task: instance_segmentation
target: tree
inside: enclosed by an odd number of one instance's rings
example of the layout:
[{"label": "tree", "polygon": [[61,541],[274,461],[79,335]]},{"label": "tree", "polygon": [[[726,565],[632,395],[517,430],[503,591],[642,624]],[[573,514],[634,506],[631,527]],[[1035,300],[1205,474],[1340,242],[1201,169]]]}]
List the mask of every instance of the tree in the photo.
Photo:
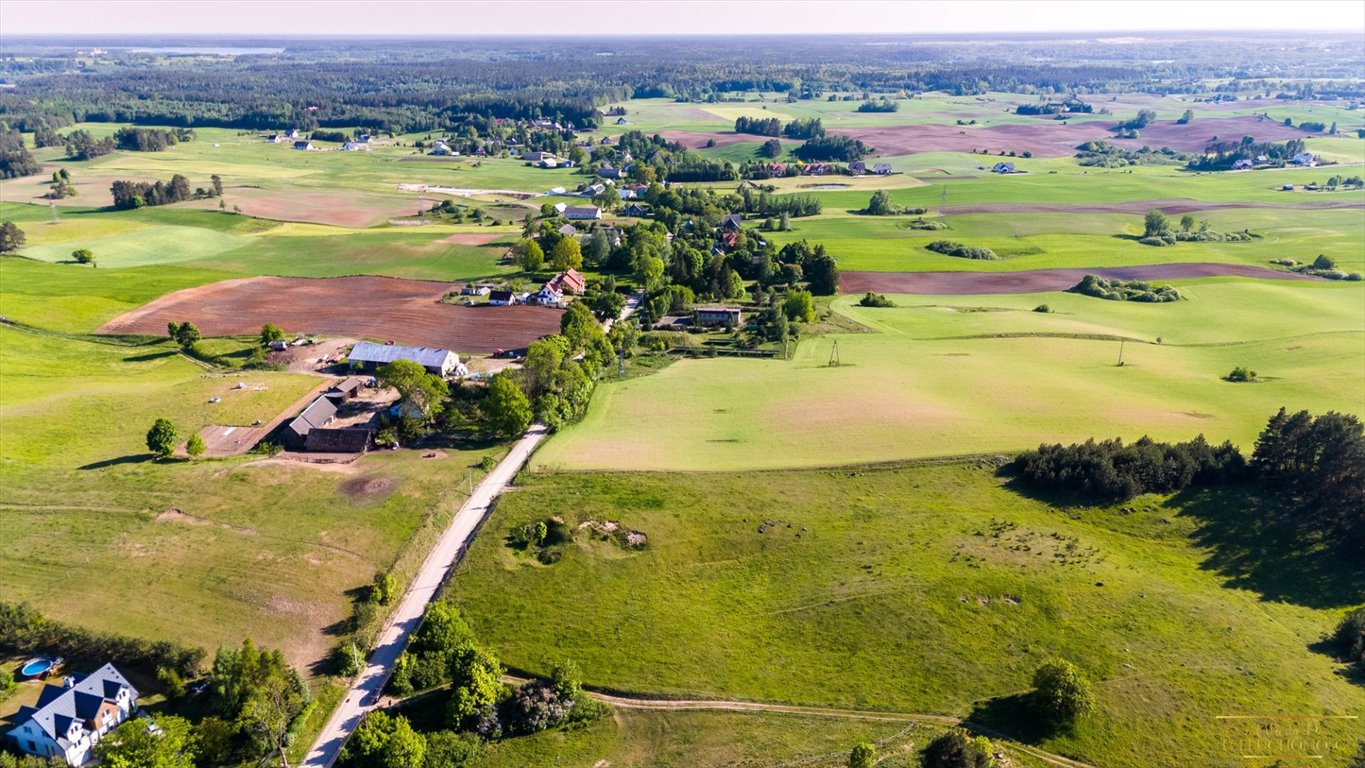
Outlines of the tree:
[{"label": "tree", "polygon": [[885,190],[877,190],[871,198],[865,212],[870,215],[891,215],[897,213],[897,209],[893,204],[889,195]]},{"label": "tree", "polygon": [[595,267],[605,266],[610,253],[610,244],[604,230],[598,229],[593,234],[589,241],[588,248],[584,256],[586,262]]},{"label": "tree", "polygon": [[1144,236],[1149,237],[1155,236],[1163,232],[1168,231],[1170,227],[1168,218],[1159,210],[1153,208],[1145,216],[1145,223]]},{"label": "tree", "polygon": [[427,744],[424,737],[412,729],[408,720],[401,715],[391,716],[380,709],[367,714],[343,748],[341,757],[343,765],[353,768],[422,768],[426,761]]},{"label": "tree", "polygon": [[1196,220],[1191,214],[1184,214],[1180,220],[1180,227],[1183,232],[1188,233],[1192,231],[1196,225]]},{"label": "tree", "polygon": [[0,226],[0,253],[12,253],[17,251],[26,243],[26,237],[24,232],[16,225],[11,221],[5,221]]},{"label": "tree", "polygon": [[188,349],[202,338],[199,329],[193,323],[187,322],[182,323],[168,322],[168,336],[184,349]]},{"label": "tree", "polygon": [[524,432],[531,423],[533,415],[529,401],[522,389],[506,374],[500,374],[489,380],[487,396],[480,402],[479,409],[487,428],[495,434],[506,436],[516,436]]},{"label": "tree", "polygon": [[972,737],[963,729],[953,729],[932,740],[926,748],[921,762],[922,768],[992,768],[994,761],[989,741],[983,737]]},{"label": "tree", "polygon": [[802,266],[811,293],[818,295],[833,295],[838,292],[839,274],[835,259],[826,253],[823,245],[817,245],[812,255],[803,262]]},{"label": "tree", "polygon": [[193,434],[188,439],[186,447],[187,452],[191,459],[196,459],[202,455],[206,450],[206,445],[204,440],[199,434]]},{"label": "tree", "polygon": [[146,438],[146,444],[149,450],[158,458],[166,458],[172,455],[178,442],[178,435],[175,426],[168,419],[158,418],[148,432]]},{"label": "tree", "polygon": [[449,730],[433,731],[426,734],[427,747],[424,768],[457,768],[470,762],[480,749],[481,743],[478,737],[472,734],[460,734]]},{"label": "tree", "polygon": [[94,751],[100,765],[106,768],[195,768],[195,752],[190,723],[183,718],[170,715],[159,715],[153,720],[137,718],[126,721],[98,742]]},{"label": "tree", "polygon": [[223,187],[222,180],[218,174],[211,175],[211,180],[213,195],[220,197],[223,193]]},{"label": "tree", "polygon": [[73,251],[71,255],[74,261],[80,264],[94,264],[96,257],[89,249],[82,248]]},{"label": "tree", "polygon": [[760,155],[767,158],[774,159],[782,156],[783,150],[781,143],[778,139],[774,138],[766,141],[761,147],[759,151]]},{"label": "tree", "polygon": [[545,260],[544,253],[540,245],[535,240],[527,240],[518,246],[517,253],[517,260],[520,267],[525,271],[534,272],[542,268]]},{"label": "tree", "polygon": [[625,307],[626,301],[625,297],[614,291],[604,291],[595,295],[591,300],[591,306],[595,315],[602,321],[617,318]]},{"label": "tree", "polygon": [[551,252],[551,262],[555,270],[563,272],[571,268],[578,269],[583,266],[583,259],[581,247],[576,238],[566,237],[557,242]]},{"label": "tree", "polygon": [[1192,109],[1186,109],[1181,116],[1176,122],[1181,125],[1188,124],[1195,118]]},{"label": "tree", "polygon": [[584,349],[591,338],[602,333],[601,328],[587,302],[583,301],[574,301],[561,316],[561,333],[568,342],[569,348],[573,350]]},{"label": "tree", "polygon": [[376,377],[386,386],[392,387],[399,392],[402,404],[400,411],[407,419],[411,413],[421,421],[430,420],[442,411],[444,399],[450,394],[446,382],[438,375],[428,372],[421,364],[411,360],[396,360],[379,368]]},{"label": "tree", "polygon": [[381,605],[388,605],[396,595],[398,584],[396,578],[388,571],[380,571],[375,574],[371,587],[374,600]]},{"label": "tree", "polygon": [[279,326],[272,323],[265,323],[260,332],[259,339],[261,346],[269,346],[272,342],[281,341],[286,337],[283,331]]},{"label": "tree", "polygon": [[1043,719],[1055,727],[1064,727],[1089,714],[1095,709],[1095,701],[1088,681],[1075,666],[1064,660],[1056,659],[1045,663],[1036,670],[1033,680],[1035,689],[1032,696],[1034,708]]},{"label": "tree", "polygon": [[239,649],[218,648],[209,678],[215,704],[226,719],[231,720],[239,731],[245,735],[257,757],[274,755],[285,749],[287,736],[294,721],[304,713],[310,702],[309,691],[297,671],[289,666],[280,652],[258,649],[248,637]]},{"label": "tree", "polygon": [[471,653],[461,654],[451,659],[451,677],[454,694],[450,701],[452,719],[458,724],[468,720],[482,711],[493,707],[497,702],[502,689],[503,668],[494,655],[482,649],[474,649]]},{"label": "tree", "polygon": [[873,768],[876,764],[876,750],[873,744],[864,742],[855,745],[851,751],[848,762],[849,768]]},{"label": "tree", "polygon": [[660,258],[649,256],[638,260],[635,277],[648,294],[658,289],[662,281],[664,273],[664,262]]},{"label": "tree", "polygon": [[808,323],[814,321],[815,313],[812,294],[807,291],[795,290],[788,293],[783,303],[784,313],[789,320]]}]

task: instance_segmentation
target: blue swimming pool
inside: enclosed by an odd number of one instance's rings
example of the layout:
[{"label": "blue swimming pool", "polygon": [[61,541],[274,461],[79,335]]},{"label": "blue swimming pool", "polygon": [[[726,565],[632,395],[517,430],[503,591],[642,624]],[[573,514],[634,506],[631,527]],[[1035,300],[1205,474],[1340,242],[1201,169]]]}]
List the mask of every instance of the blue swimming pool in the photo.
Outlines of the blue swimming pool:
[{"label": "blue swimming pool", "polygon": [[54,659],[40,658],[27,661],[20,671],[20,674],[25,677],[36,677],[49,671],[54,665]]}]

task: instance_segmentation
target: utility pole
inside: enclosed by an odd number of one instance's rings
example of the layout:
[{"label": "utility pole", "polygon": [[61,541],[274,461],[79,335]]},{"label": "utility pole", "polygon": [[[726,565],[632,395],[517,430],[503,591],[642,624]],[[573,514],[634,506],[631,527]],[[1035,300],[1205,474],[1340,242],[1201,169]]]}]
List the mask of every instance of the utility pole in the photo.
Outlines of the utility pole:
[{"label": "utility pole", "polygon": [[836,367],[840,365],[840,363],[837,338],[833,343],[831,354],[827,367]]},{"label": "utility pole", "polygon": [[1117,366],[1121,368],[1124,364],[1123,359],[1123,354],[1125,339],[1121,338],[1120,343],[1120,348]]}]

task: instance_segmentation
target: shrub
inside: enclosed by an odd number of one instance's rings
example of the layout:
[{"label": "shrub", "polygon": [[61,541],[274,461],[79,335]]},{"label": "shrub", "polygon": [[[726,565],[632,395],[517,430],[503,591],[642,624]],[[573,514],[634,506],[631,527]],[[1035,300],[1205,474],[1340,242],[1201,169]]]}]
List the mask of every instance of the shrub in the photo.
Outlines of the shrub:
[{"label": "shrub", "polygon": [[952,241],[941,240],[931,242],[925,246],[928,250],[955,257],[983,260],[995,260],[999,258],[991,249],[982,247],[971,247]]},{"label": "shrub", "polygon": [[1079,283],[1067,291],[1104,299],[1122,301],[1136,301],[1158,303],[1176,301],[1182,298],[1178,291],[1170,285],[1158,285],[1141,281],[1130,281],[1110,280],[1094,275],[1086,275]]},{"label": "shrub", "polygon": [[1051,313],[1052,311],[1048,304],[1040,304],[1033,309],[1034,312],[1043,313]]},{"label": "shrub", "polygon": [[869,743],[859,743],[852,748],[848,762],[849,768],[874,768],[877,762],[875,745]]},{"label": "shrub", "polygon": [[97,632],[51,620],[26,604],[0,602],[0,652],[23,655],[39,652],[60,654],[69,658],[106,661],[142,670],[151,677],[159,667],[173,670],[182,677],[198,676],[205,654],[204,650],[166,641],[151,641],[108,633]]},{"label": "shrub", "polygon": [[864,307],[885,308],[896,307],[895,303],[884,295],[869,291],[859,300],[859,305]]},{"label": "shrub", "polygon": [[973,737],[961,729],[953,729],[939,736],[929,743],[925,750],[921,765],[925,768],[989,768],[995,764],[989,740],[983,737]]},{"label": "shrub", "polygon": [[1257,380],[1257,373],[1242,366],[1237,366],[1227,375],[1223,379],[1230,382],[1252,382]]},{"label": "shrub", "polygon": [[1341,657],[1347,661],[1356,664],[1361,670],[1365,672],[1365,608],[1358,608],[1345,616],[1336,628],[1331,638],[1332,643],[1336,646]]}]

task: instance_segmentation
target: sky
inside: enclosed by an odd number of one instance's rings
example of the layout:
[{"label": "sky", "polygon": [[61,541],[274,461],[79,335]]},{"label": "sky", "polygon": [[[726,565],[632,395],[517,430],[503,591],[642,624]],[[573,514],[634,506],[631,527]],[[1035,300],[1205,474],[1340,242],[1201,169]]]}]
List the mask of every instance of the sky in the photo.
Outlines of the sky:
[{"label": "sky", "polygon": [[0,0],[0,35],[116,35],[143,34],[288,36],[293,35],[404,35],[450,37],[478,35],[545,36],[564,35],[829,34],[921,34],[1039,32],[1197,30],[1314,30],[1365,33],[1365,0],[1339,0],[1015,0],[318,0]]}]

